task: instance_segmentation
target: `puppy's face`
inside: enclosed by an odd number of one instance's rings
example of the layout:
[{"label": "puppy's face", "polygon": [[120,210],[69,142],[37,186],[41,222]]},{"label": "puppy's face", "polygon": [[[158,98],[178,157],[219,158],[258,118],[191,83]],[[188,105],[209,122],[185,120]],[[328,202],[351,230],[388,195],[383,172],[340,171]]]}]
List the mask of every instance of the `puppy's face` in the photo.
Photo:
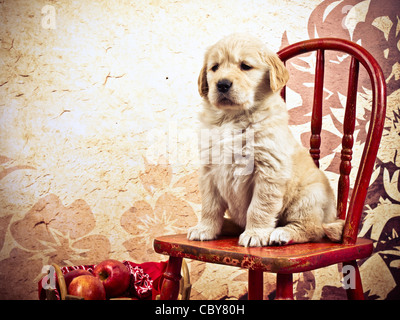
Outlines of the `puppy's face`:
[{"label": "puppy's face", "polygon": [[205,58],[204,65],[201,71],[198,82],[200,95],[207,100],[211,104],[219,109],[226,110],[244,110],[252,108],[262,101],[265,97],[273,92],[279,91],[286,83],[288,79],[288,73],[285,67],[277,55],[267,49],[263,43],[258,40],[245,35],[233,35],[219,41],[207,51]]}]

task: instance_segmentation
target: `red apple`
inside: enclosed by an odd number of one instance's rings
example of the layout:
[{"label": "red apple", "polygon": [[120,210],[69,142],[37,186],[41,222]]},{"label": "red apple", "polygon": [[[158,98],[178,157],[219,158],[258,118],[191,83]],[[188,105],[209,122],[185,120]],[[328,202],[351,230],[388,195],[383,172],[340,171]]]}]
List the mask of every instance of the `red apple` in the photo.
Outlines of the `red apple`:
[{"label": "red apple", "polygon": [[121,262],[113,259],[109,259],[102,262],[97,265],[92,273],[102,282],[106,292],[108,298],[120,296],[123,293],[128,289],[130,281],[130,273],[128,268]]},{"label": "red apple", "polygon": [[97,278],[92,275],[82,275],[77,277],[72,280],[68,287],[68,294],[76,296],[82,297],[86,300],[106,300],[106,293],[103,285],[101,281]]},{"label": "red apple", "polygon": [[69,285],[73,279],[79,276],[84,275],[89,275],[94,276],[92,273],[86,270],[80,269],[75,269],[77,270],[73,270],[65,274],[64,275],[65,282],[66,284],[67,289]]}]

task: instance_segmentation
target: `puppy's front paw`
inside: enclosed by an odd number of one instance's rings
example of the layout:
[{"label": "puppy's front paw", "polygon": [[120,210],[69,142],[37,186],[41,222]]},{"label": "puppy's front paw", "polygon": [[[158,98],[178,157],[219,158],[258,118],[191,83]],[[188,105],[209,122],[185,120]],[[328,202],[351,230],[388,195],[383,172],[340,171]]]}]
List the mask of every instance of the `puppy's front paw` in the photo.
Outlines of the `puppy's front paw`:
[{"label": "puppy's front paw", "polygon": [[247,247],[254,247],[267,246],[269,242],[270,235],[273,229],[271,228],[265,228],[261,229],[256,229],[246,230],[240,235],[239,240],[239,245],[241,245]]},{"label": "puppy's front paw", "polygon": [[283,227],[279,227],[275,229],[274,229],[270,236],[269,243],[269,245],[282,245],[289,244],[293,242],[293,239],[291,233]]},{"label": "puppy's front paw", "polygon": [[200,241],[207,240],[211,240],[216,238],[217,237],[217,233],[213,230],[213,228],[200,223],[195,226],[190,228],[188,232],[187,237],[189,240],[202,240]]}]

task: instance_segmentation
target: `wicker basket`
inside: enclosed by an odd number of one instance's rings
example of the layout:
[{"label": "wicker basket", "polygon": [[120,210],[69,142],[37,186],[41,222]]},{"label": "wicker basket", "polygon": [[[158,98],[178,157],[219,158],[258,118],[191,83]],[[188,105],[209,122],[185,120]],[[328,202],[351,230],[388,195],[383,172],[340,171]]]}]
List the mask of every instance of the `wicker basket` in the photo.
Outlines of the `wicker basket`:
[{"label": "wicker basket", "polygon": [[[191,288],[190,277],[188,267],[185,259],[183,259],[182,268],[182,277],[180,281],[180,287],[178,299],[181,300],[189,300],[190,296]],[[57,281],[59,289],[59,296],[61,300],[83,300],[83,298],[81,297],[68,294],[66,285],[64,277],[60,267],[57,264],[53,263],[52,266],[54,269],[57,277]],[[56,289],[45,289],[46,297],[47,300],[59,300],[56,293]],[[109,300],[131,300],[131,298],[125,297],[119,298],[112,298]],[[156,300],[160,300],[160,295],[156,295]]]}]

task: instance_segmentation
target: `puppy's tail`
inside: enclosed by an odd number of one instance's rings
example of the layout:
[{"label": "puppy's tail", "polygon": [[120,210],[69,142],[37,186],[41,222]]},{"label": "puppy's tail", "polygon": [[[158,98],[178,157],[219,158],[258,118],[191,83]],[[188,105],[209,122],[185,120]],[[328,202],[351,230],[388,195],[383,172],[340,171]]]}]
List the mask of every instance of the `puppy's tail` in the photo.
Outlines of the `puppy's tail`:
[{"label": "puppy's tail", "polygon": [[345,221],[341,219],[337,219],[333,222],[328,223],[324,223],[323,222],[322,227],[326,235],[330,240],[334,242],[338,242],[342,240],[342,235]]}]

